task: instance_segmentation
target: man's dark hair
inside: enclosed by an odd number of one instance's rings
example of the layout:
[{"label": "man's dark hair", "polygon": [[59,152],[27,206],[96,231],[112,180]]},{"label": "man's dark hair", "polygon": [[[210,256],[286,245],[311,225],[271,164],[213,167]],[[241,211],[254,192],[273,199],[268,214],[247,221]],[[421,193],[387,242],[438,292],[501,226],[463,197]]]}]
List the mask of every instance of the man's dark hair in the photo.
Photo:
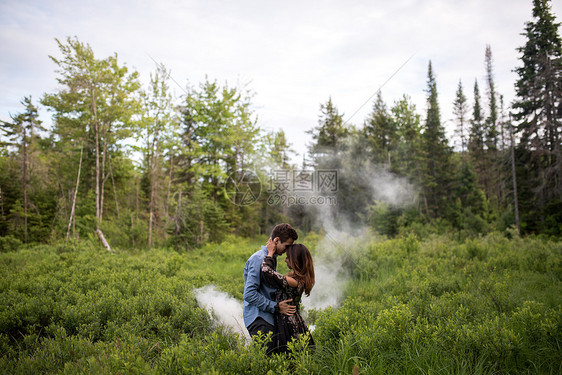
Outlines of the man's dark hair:
[{"label": "man's dark hair", "polygon": [[291,238],[295,241],[298,239],[298,235],[295,229],[290,225],[286,223],[282,223],[275,226],[272,231],[271,238],[273,239],[279,236],[281,243],[287,242],[286,241]]}]

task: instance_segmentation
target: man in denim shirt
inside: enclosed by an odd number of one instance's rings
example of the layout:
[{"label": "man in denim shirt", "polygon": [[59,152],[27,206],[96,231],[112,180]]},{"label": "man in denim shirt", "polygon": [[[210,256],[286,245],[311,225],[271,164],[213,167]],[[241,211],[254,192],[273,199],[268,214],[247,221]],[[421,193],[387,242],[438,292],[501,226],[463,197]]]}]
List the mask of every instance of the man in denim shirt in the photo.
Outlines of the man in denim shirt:
[{"label": "man in denim shirt", "polygon": [[[261,265],[265,256],[267,256],[268,251],[266,246],[261,246],[261,249],[254,253],[247,261],[244,270],[244,307],[243,311],[244,323],[252,337],[256,336],[260,331],[264,335],[274,330],[274,320],[273,315],[276,310],[285,315],[294,315],[296,307],[288,304],[291,300],[284,301],[277,303],[273,301],[275,289],[268,286],[261,281]],[[275,259],[286,251],[286,247],[298,239],[298,235],[293,227],[286,223],[275,226],[272,232],[270,241],[275,244]],[[272,349],[271,342],[268,342],[268,353]]]}]

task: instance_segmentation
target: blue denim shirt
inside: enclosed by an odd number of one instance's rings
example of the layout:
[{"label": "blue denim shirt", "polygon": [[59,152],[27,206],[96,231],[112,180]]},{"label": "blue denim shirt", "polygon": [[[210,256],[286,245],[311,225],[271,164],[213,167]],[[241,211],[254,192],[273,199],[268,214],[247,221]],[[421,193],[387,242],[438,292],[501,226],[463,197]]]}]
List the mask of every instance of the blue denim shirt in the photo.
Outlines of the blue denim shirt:
[{"label": "blue denim shirt", "polygon": [[244,323],[247,328],[259,316],[269,323],[273,325],[274,323],[273,315],[276,303],[273,300],[276,289],[268,286],[261,281],[261,265],[264,258],[268,253],[266,246],[261,246],[261,249],[254,253],[247,261],[244,270],[244,304],[243,311]]}]

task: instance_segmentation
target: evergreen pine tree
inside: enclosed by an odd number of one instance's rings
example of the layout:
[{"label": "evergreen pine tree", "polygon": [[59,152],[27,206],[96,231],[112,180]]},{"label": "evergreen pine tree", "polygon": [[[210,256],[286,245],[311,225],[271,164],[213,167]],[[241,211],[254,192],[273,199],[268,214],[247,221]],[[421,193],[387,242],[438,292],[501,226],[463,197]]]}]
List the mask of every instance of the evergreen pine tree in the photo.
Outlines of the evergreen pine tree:
[{"label": "evergreen pine tree", "polygon": [[343,115],[339,113],[337,107],[332,103],[331,96],[325,104],[321,104],[320,108],[321,114],[318,122],[318,126],[307,132],[311,135],[314,142],[311,147],[310,152],[315,156],[315,160],[325,157],[337,157],[340,152],[346,150],[346,140],[349,134],[349,130],[345,125],[343,119]]},{"label": "evergreen pine tree", "polygon": [[475,80],[474,89],[474,99],[472,116],[468,147],[470,158],[471,160],[478,178],[479,185],[487,192],[488,185],[485,157],[485,148],[484,144],[485,134],[484,123],[481,104],[480,103],[480,94],[477,80]]},{"label": "evergreen pine tree", "polygon": [[457,122],[457,127],[456,132],[460,138],[461,148],[461,154],[465,155],[464,154],[467,147],[468,139],[468,134],[467,130],[468,120],[467,116],[468,114],[468,108],[467,99],[464,93],[461,81],[459,79],[458,89],[457,87],[456,97],[453,103],[454,107],[453,108],[454,112]]},{"label": "evergreen pine tree", "polygon": [[364,132],[371,149],[372,161],[376,164],[383,163],[390,167],[391,165],[391,151],[394,146],[396,135],[395,127],[386,105],[382,98],[382,93],[378,91],[376,99],[373,105],[373,110],[370,116],[365,123]]},{"label": "evergreen pine tree", "polygon": [[[558,32],[560,24],[556,22],[550,8],[550,0],[533,0],[533,20],[526,23],[525,34],[527,40],[524,46],[519,48],[522,65],[515,70],[519,76],[515,85],[516,97],[514,104],[514,118],[518,123],[516,130],[520,138],[520,146],[524,151],[524,161],[529,172],[529,184],[531,201],[521,202],[523,206],[537,206],[537,216],[529,217],[525,220],[539,221],[538,230],[546,230],[549,215],[560,216],[562,209],[562,151],[561,147],[562,115],[562,41]],[[555,219],[553,224],[557,231],[561,230]],[[522,196],[527,194],[522,190]]]},{"label": "evergreen pine tree", "polygon": [[491,157],[494,158],[494,154],[497,149],[498,139],[498,110],[495,85],[493,71],[493,64],[491,46],[487,44],[485,52],[486,78],[488,103],[489,112],[485,122],[486,131],[485,136],[485,143]]},{"label": "evergreen pine tree", "polygon": [[444,128],[441,122],[438,100],[438,94],[436,81],[430,60],[428,70],[427,93],[427,113],[422,135],[422,144],[424,169],[422,178],[423,192],[427,214],[431,217],[446,216],[447,210],[448,196],[450,192],[451,172],[451,151],[448,145]]},{"label": "evergreen pine tree", "polygon": [[422,153],[420,149],[421,139],[421,134],[420,115],[416,113],[416,109],[410,98],[405,94],[400,100],[396,101],[391,110],[393,127],[396,129],[396,137],[395,144],[393,148],[394,154],[391,171],[399,175],[408,177],[416,185],[420,185],[420,158]]},{"label": "evergreen pine tree", "polygon": [[501,171],[501,159],[498,148],[500,129],[501,125],[499,119],[497,96],[494,79],[493,68],[493,63],[491,46],[487,44],[485,52],[485,59],[488,108],[488,115],[485,121],[485,133],[486,157],[485,164],[486,162],[487,179],[489,182],[489,189],[488,196],[498,205],[501,203],[503,194]]},{"label": "evergreen pine tree", "polygon": [[29,172],[31,148],[36,138],[35,133],[38,130],[44,130],[38,117],[38,110],[32,102],[31,97],[26,97],[20,102],[25,108],[25,112],[12,116],[12,122],[1,121],[0,128],[8,138],[10,143],[18,148],[18,152],[21,159],[21,175],[23,207],[22,220],[23,218],[23,242],[28,243],[28,211],[29,205],[28,194]]}]

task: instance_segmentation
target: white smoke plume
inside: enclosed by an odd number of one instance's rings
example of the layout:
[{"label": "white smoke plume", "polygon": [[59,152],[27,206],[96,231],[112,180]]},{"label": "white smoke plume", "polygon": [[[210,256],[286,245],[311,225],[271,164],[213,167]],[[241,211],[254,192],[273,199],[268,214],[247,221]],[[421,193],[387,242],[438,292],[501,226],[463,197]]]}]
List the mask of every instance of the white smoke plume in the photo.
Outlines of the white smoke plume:
[{"label": "white smoke plume", "polygon": [[397,176],[387,170],[383,169],[384,170],[372,171],[369,174],[371,187],[374,200],[387,203],[391,206],[402,207],[414,203],[417,196],[417,192],[415,188],[407,178]]},{"label": "white smoke plume", "polygon": [[323,309],[329,306],[336,307],[341,303],[346,286],[350,276],[349,271],[344,268],[344,257],[351,255],[356,252],[361,251],[362,247],[361,244],[366,243],[371,236],[366,228],[359,228],[353,229],[349,227],[342,229],[337,229],[330,220],[324,220],[323,225],[325,235],[319,242],[313,252],[315,275],[315,285],[309,297],[303,297],[303,304],[306,309]]},{"label": "white smoke plume", "polygon": [[[309,297],[303,297],[303,305],[308,309],[323,309],[329,306],[336,307],[341,303],[350,276],[349,271],[344,268],[344,260],[357,259],[358,253],[366,250],[368,242],[374,239],[375,235],[364,225],[352,225],[340,216],[335,220],[331,207],[325,206],[321,207],[315,207],[319,225],[325,234],[322,239],[313,250],[316,283]],[[396,176],[384,168],[365,167],[356,169],[346,168],[339,175],[359,184],[366,184],[373,202],[381,202],[396,207],[403,207],[415,203],[417,190],[407,178]]]},{"label": "white smoke plume", "polygon": [[[318,223],[324,232],[324,236],[312,251],[314,259],[316,283],[309,297],[303,296],[303,304],[306,309],[323,309],[329,306],[338,307],[342,301],[349,278],[349,270],[344,267],[344,260],[357,259],[360,252],[367,248],[366,244],[374,238],[368,227],[361,225],[351,225],[338,216],[336,226],[330,206],[316,206],[313,213],[318,219]],[[250,338],[243,322],[243,304],[226,293],[219,291],[212,285],[207,285],[193,291],[200,306],[204,307],[217,323],[241,335],[248,343]],[[364,169],[360,174],[355,172],[359,183],[368,184],[370,192],[374,201],[384,202],[392,206],[404,206],[415,201],[416,191],[407,179],[398,177],[383,169],[372,169],[368,171]]]},{"label": "white smoke plume", "polygon": [[199,305],[205,308],[213,318],[217,324],[219,324],[242,336],[248,343],[250,339],[249,335],[244,325],[243,316],[243,303],[227,294],[216,289],[214,285],[207,285],[205,286],[194,290],[194,295]]}]

